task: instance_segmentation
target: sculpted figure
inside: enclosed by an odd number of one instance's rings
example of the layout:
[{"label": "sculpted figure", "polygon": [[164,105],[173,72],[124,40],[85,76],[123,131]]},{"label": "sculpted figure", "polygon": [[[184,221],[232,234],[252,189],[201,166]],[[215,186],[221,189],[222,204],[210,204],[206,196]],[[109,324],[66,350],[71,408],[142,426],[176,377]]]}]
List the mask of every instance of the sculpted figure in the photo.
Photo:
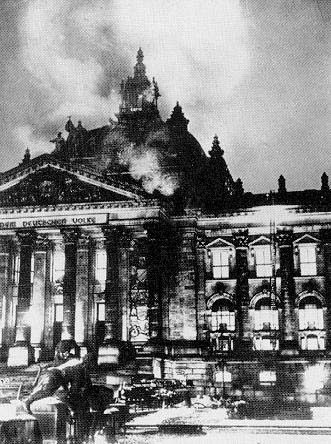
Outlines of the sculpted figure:
[{"label": "sculpted figure", "polygon": [[63,148],[65,147],[65,141],[63,137],[61,132],[60,131],[57,135],[57,137],[49,141],[52,143],[55,143],[55,153],[61,153]]},{"label": "sculpted figure", "polygon": [[69,408],[74,414],[88,412],[92,410],[103,412],[113,400],[113,389],[99,385],[93,385],[89,373],[89,368],[91,364],[91,356],[88,354],[82,359],[77,356],[78,347],[74,340],[70,341],[61,341],[57,348],[55,358],[55,365],[39,371],[33,390],[26,400],[25,404],[28,412],[31,413],[31,404],[35,401],[48,397],[56,395],[59,399],[67,404]]}]

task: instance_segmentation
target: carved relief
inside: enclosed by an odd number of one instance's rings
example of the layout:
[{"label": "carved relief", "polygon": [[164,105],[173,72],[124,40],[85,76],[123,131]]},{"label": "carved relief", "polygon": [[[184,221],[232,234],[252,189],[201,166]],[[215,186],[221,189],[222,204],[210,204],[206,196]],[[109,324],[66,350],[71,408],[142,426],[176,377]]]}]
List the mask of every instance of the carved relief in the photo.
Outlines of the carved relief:
[{"label": "carved relief", "polygon": [[0,193],[0,206],[7,206],[45,205],[65,203],[71,203],[125,200],[124,197],[90,184],[84,183],[68,173],[56,171],[49,167],[43,170],[33,173],[16,185]]},{"label": "carved relief", "polygon": [[236,248],[248,248],[248,230],[241,230],[233,232],[232,237],[233,235],[233,244],[234,244]]},{"label": "carved relief", "polygon": [[149,334],[148,304],[149,300],[147,281],[146,253],[142,240],[136,242],[135,248],[131,255],[130,272],[130,284],[129,307],[129,340],[134,342],[147,341]]},{"label": "carved relief", "polygon": [[283,230],[285,231],[278,231],[277,234],[277,241],[280,247],[283,246],[288,246],[292,245],[293,241],[293,232],[291,231],[287,231]]}]

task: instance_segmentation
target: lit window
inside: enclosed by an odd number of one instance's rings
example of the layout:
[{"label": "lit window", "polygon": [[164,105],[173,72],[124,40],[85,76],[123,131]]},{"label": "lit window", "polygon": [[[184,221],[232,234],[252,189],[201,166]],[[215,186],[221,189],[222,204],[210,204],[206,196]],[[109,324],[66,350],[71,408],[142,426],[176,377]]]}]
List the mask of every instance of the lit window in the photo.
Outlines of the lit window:
[{"label": "lit window", "polygon": [[19,277],[20,263],[20,259],[19,255],[16,255],[14,260],[13,267],[13,274],[14,284],[18,285],[19,281]]},{"label": "lit window", "polygon": [[315,245],[300,245],[299,248],[300,270],[302,276],[308,276],[315,275],[317,274],[316,259],[316,249]]},{"label": "lit window", "polygon": [[65,253],[61,250],[56,250],[54,251],[53,260],[53,282],[59,282],[63,279],[65,270]]},{"label": "lit window", "polygon": [[259,380],[262,385],[272,385],[276,383],[276,371],[271,371],[267,370],[265,371],[261,371],[259,375]]},{"label": "lit window", "polygon": [[278,310],[275,308],[271,308],[270,299],[263,299],[258,302],[255,307],[254,314],[255,319],[254,326],[255,330],[264,330],[262,331],[279,330],[279,321]]},{"label": "lit window", "polygon": [[107,255],[105,250],[98,250],[96,253],[96,265],[95,278],[97,282],[98,285],[100,285],[100,291],[104,291],[105,289],[106,278],[107,270]]},{"label": "lit window", "polygon": [[30,283],[33,284],[34,278],[34,265],[35,259],[34,254],[32,254],[31,259],[31,264],[30,279]]},{"label": "lit window", "polygon": [[258,247],[254,247],[255,255],[255,259],[256,273],[257,277],[261,277],[270,276],[272,275],[272,266],[271,255],[270,246],[256,246]]},{"label": "lit window", "polygon": [[216,249],[212,250],[212,260],[213,276],[215,279],[220,278],[229,278],[229,257],[230,253],[228,249]]},{"label": "lit window", "polygon": [[323,313],[323,309],[319,300],[314,297],[306,297],[301,301],[299,308],[299,329],[302,330],[316,330],[316,329],[320,330],[324,328]]},{"label": "lit window", "polygon": [[235,313],[233,309],[232,304],[228,301],[224,299],[219,299],[214,303],[212,307],[211,320],[211,330],[216,331],[220,330],[221,331],[235,331]]},{"label": "lit window", "polygon": [[96,313],[97,321],[102,322],[106,321],[105,320],[105,303],[103,302],[98,302],[97,304],[97,308]]},{"label": "lit window", "polygon": [[215,373],[215,380],[216,382],[225,383],[231,383],[232,381],[232,374],[228,371],[225,369]]},{"label": "lit window", "polygon": [[307,335],[301,338],[301,349],[306,350],[324,350],[325,348],[325,337],[323,336],[319,336],[312,334]]},{"label": "lit window", "polygon": [[55,304],[54,309],[54,321],[57,322],[63,322],[63,304]]}]

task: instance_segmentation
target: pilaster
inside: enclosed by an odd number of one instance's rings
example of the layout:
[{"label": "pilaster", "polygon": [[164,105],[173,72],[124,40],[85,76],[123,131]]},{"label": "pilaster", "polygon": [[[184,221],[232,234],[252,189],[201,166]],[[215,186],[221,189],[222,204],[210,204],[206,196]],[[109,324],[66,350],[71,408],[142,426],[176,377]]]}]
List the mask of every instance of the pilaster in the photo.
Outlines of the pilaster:
[{"label": "pilaster", "polygon": [[162,233],[159,224],[155,223],[151,223],[146,226],[147,230],[147,264],[148,300],[149,335],[150,339],[162,339],[162,290],[161,281],[162,277],[161,272],[161,245],[160,240]]},{"label": "pilaster", "polygon": [[249,303],[249,284],[248,277],[249,279],[248,260],[248,246],[249,238],[247,229],[243,230],[239,230],[232,233],[234,246],[235,244],[236,258],[236,298],[238,334],[238,351],[251,350],[251,341],[248,335],[250,330],[249,323],[248,309]]},{"label": "pilaster", "polygon": [[200,340],[206,339],[203,331],[204,319],[204,314],[206,309],[205,296],[205,259],[206,251],[205,253],[206,239],[205,234],[199,231],[197,238],[197,285],[196,283],[197,291],[197,339]]},{"label": "pilaster", "polygon": [[0,305],[0,318],[1,322],[0,335],[0,347],[2,348],[5,344],[7,333],[6,329],[7,327],[7,308],[9,304],[9,300],[10,274],[10,255],[11,251],[9,238],[3,236],[0,240]]},{"label": "pilaster", "polygon": [[324,266],[325,285],[326,295],[327,312],[326,339],[326,347],[329,353],[331,353],[331,229],[322,229],[321,232],[322,247]]},{"label": "pilaster", "polygon": [[295,313],[294,309],[295,295],[294,272],[293,247],[293,232],[289,230],[277,231],[277,238],[280,254],[281,291],[282,319],[282,329],[281,352],[283,354],[298,354],[298,338],[295,323]]}]

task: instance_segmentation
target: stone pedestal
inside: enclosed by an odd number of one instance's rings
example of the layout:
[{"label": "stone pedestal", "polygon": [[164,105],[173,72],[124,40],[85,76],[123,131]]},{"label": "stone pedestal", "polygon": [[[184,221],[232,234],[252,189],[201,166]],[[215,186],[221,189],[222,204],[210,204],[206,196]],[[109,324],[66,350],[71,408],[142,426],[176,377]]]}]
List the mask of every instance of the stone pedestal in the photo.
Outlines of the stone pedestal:
[{"label": "stone pedestal", "polygon": [[111,365],[109,366],[117,365],[119,364],[120,356],[120,347],[118,343],[115,342],[111,344],[103,344],[103,345],[99,347],[98,354],[98,362],[97,360],[98,365]]},{"label": "stone pedestal", "polygon": [[30,365],[34,360],[34,352],[31,346],[25,343],[21,345],[17,344],[9,348],[7,365],[10,367],[21,367]]},{"label": "stone pedestal", "polygon": [[34,416],[37,418],[44,442],[47,442],[59,444],[65,444],[67,441],[67,429],[68,413],[66,405],[52,397],[33,402],[31,408]]}]

